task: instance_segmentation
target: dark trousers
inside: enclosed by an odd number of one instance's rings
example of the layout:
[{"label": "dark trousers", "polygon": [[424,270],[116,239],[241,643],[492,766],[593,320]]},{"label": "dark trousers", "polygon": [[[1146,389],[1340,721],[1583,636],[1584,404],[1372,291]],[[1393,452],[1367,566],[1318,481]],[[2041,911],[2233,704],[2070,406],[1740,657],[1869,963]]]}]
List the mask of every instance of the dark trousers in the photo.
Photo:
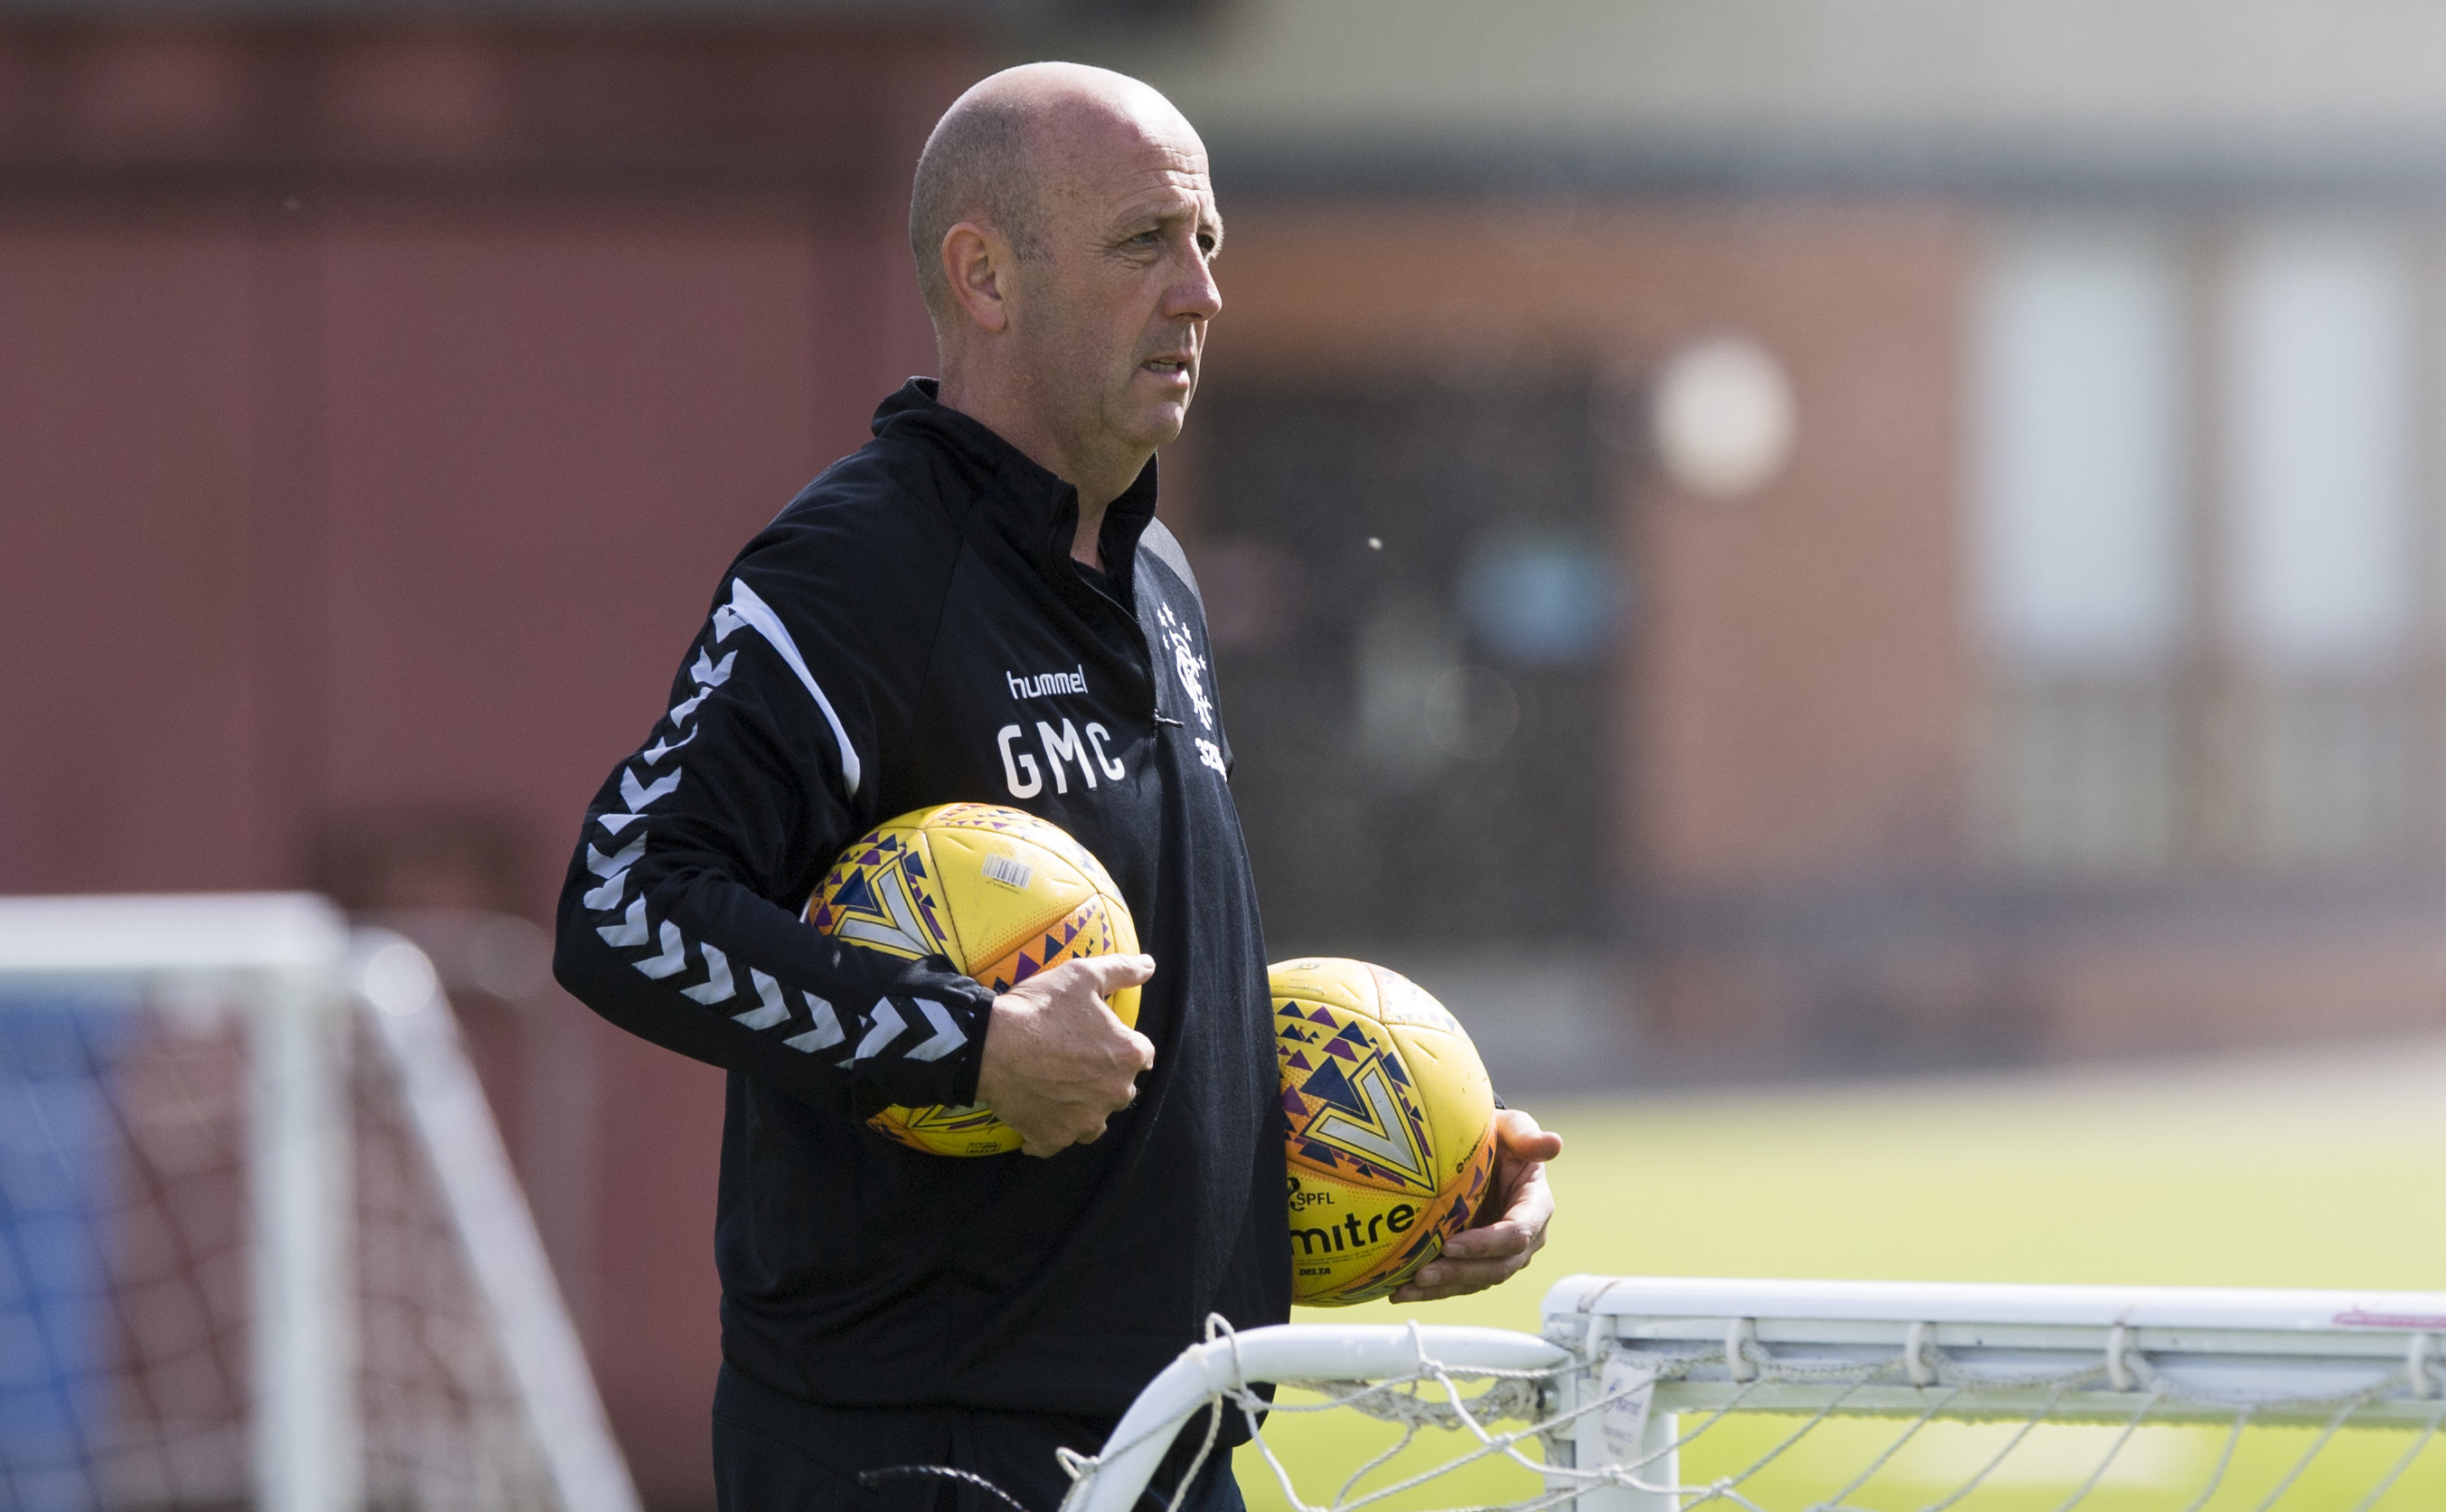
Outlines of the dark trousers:
[{"label": "dark trousers", "polygon": [[[933,1476],[901,1475],[861,1485],[860,1472],[918,1465],[950,1466],[986,1478],[1031,1512],[1055,1512],[1070,1484],[1055,1456],[1057,1446],[1095,1454],[1114,1425],[1108,1420],[1061,1415],[928,1408],[834,1408],[811,1404],[763,1387],[724,1365],[718,1378],[711,1423],[719,1512],[1014,1512],[1010,1505],[972,1484]],[[1182,1503],[1182,1512],[1245,1512],[1227,1449],[1218,1444]],[[1203,1433],[1203,1415],[1193,1419],[1139,1503],[1137,1512],[1163,1512]]]}]

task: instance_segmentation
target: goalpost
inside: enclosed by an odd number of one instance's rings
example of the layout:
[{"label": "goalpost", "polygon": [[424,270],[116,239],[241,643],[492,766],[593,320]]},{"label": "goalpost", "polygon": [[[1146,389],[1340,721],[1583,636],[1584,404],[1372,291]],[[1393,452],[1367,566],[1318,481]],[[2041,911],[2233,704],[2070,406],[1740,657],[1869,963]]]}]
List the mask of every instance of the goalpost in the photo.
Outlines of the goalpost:
[{"label": "goalpost", "polygon": [[[1234,1333],[1220,1326],[1149,1386],[1097,1457],[1075,1459],[1065,1512],[1129,1512],[1176,1434],[1207,1435],[1222,1411],[1244,1415],[1265,1474],[1291,1508],[1658,1512],[1710,1506],[1785,1512],[1977,1509],[2367,1509],[2446,1505],[2446,1295],[1569,1276],[1547,1294],[1542,1338],[1477,1328],[1301,1323]],[[1316,1411],[1343,1417],[1333,1432],[1293,1446],[1286,1425]],[[1282,1386],[1270,1407],[1251,1389],[1261,1382]],[[1390,1425],[1372,1439],[1359,1414]]]},{"label": "goalpost", "polygon": [[0,898],[0,1502],[31,1512],[128,1507],[254,1507],[268,1512],[456,1509],[635,1512],[638,1503],[536,1231],[429,961],[399,936],[349,928],[329,903],[306,895]]}]

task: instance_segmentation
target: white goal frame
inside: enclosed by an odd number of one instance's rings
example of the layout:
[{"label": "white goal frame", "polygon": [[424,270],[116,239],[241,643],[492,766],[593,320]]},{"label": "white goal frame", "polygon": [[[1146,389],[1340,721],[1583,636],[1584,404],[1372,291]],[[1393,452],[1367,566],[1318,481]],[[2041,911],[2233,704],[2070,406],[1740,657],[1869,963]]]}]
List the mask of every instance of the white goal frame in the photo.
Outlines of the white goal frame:
[{"label": "white goal frame", "polygon": [[[1922,1415],[1945,1400],[1944,1414],[2014,1416],[2043,1409],[2049,1421],[2126,1424],[2145,1409],[2151,1422],[2262,1422],[2434,1427],[2446,1412],[2446,1295],[2230,1289],[1572,1276],[1556,1283],[1543,1304],[1545,1333],[1589,1360],[1692,1360],[1656,1383],[1644,1424],[1640,1481],[1676,1485],[1680,1414],[1730,1408],[1813,1412],[1829,1405],[1830,1387],[1759,1378],[1768,1360],[1784,1375],[1848,1372],[1891,1360],[1891,1380],[1842,1387],[1844,1410]],[[1617,1484],[1591,1487],[1577,1498],[1583,1512],[1674,1512],[1682,1499]],[[1556,1465],[1590,1465],[1601,1428],[1595,1411],[1581,1411],[1548,1439]],[[1569,1376],[1550,1410],[1560,1415],[1598,1406],[1602,1375]],[[2084,1366],[2096,1366],[2094,1380],[2067,1389],[2060,1382]]]},{"label": "white goal frame", "polygon": [[306,894],[0,898],[0,978],[73,996],[162,997],[218,992],[245,1015],[250,1065],[247,1192],[251,1276],[254,1473],[258,1512],[353,1512],[363,1504],[356,1388],[357,1327],[350,1284],[350,1125],[345,1100],[351,1013],[368,1017],[459,1239],[514,1388],[536,1427],[541,1455],[564,1506],[634,1512],[640,1505],[528,1209],[431,963],[415,946],[389,931],[353,930],[327,900]]},{"label": "white goal frame", "polygon": [[[1544,1337],[1467,1326],[1299,1323],[1229,1332],[1189,1349],[1142,1391],[1096,1458],[1072,1460],[1074,1485],[1063,1512],[1130,1512],[1174,1440],[1218,1402],[1227,1412],[1261,1408],[1246,1390],[1262,1383],[1308,1385],[1372,1415],[1465,1428],[1460,1458],[1502,1454],[1544,1474],[1545,1491],[1521,1504],[1592,1512],[1674,1512],[1708,1489],[1681,1486],[1678,1459],[1683,1415],[1728,1410],[2106,1424],[2244,1423],[2391,1426],[2423,1430],[2416,1455],[2446,1420],[2446,1295],[1577,1276],[1560,1280],[1544,1299]],[[1458,1382],[1493,1375],[1485,1393],[1463,1397]],[[1366,1392],[1368,1382],[1403,1383],[1393,1391]],[[1542,1442],[1542,1463],[1525,1457],[1533,1438]],[[1528,1426],[1493,1429],[1505,1417]]]}]

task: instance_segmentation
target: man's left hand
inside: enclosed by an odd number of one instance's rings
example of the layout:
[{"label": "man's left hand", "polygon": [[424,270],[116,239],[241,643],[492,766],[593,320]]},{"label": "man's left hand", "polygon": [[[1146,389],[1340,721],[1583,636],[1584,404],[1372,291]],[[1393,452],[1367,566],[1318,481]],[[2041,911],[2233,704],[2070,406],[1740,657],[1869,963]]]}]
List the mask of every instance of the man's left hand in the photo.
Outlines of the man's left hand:
[{"label": "man's left hand", "polygon": [[1498,1109],[1496,1115],[1496,1149],[1492,1185],[1478,1216],[1500,1215],[1452,1237],[1439,1255],[1390,1297],[1395,1302],[1429,1301],[1478,1292],[1500,1282],[1526,1267],[1543,1245],[1554,1204],[1542,1166],[1562,1152],[1561,1136],[1543,1130],[1528,1113],[1515,1109]]}]

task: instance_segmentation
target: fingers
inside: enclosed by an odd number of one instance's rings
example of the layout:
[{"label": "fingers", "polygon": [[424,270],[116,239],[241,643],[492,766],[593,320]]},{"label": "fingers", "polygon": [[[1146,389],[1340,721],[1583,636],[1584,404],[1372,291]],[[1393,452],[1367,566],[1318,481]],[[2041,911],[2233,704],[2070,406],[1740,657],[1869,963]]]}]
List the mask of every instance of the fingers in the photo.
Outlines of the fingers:
[{"label": "fingers", "polygon": [[[1100,1001],[1128,987],[1139,985],[1151,978],[1156,965],[1153,957],[1143,954],[1083,957],[1065,964],[1064,969],[1074,971]],[[1114,1017],[1106,1006],[1103,1015],[1120,1039],[1115,1060],[1132,1077],[1153,1066],[1156,1052],[1151,1040]]]},{"label": "fingers", "polygon": [[1131,1077],[1152,1067],[1156,1053],[1152,1042],[1114,1015],[1105,1000],[1114,993],[1150,979],[1156,967],[1152,957],[1142,954],[1082,957],[1069,961],[1013,988],[1014,994],[1028,994],[1070,1024],[1073,1034],[1084,1029],[1073,1015],[1086,1009],[1101,1027],[1085,1032],[1078,1041],[1081,1045],[1101,1042],[1111,1051],[1113,1062]]},{"label": "fingers", "polygon": [[1543,1246],[1553,1208],[1551,1193],[1541,1179],[1524,1183],[1499,1219],[1455,1234],[1445,1244],[1437,1261],[1430,1263],[1429,1271],[1449,1260],[1462,1261],[1516,1259],[1520,1265]]},{"label": "fingers", "polygon": [[1082,957],[1067,964],[1090,979],[1097,996],[1107,996],[1125,988],[1143,984],[1155,974],[1156,963],[1152,956],[1141,954]]},{"label": "fingers", "polygon": [[1454,1235],[1445,1244],[1441,1257],[1455,1259],[1494,1259],[1532,1254],[1543,1243],[1539,1229],[1509,1219]]},{"label": "fingers", "polygon": [[1423,1268],[1412,1280],[1393,1294],[1391,1300],[1398,1303],[1438,1300],[1477,1292],[1501,1283],[1526,1267],[1532,1258],[1529,1253],[1494,1259],[1459,1260],[1442,1257]]},{"label": "fingers", "polygon": [[1107,1132],[1108,1119],[1070,1106],[1042,1106],[1028,1111],[1034,1115],[1024,1129],[1015,1112],[995,1111],[1022,1136],[1022,1151],[1038,1159],[1049,1158],[1074,1146],[1093,1144]]},{"label": "fingers", "polygon": [[1020,1134],[1024,1152],[1043,1159],[1102,1138],[1112,1116],[1136,1101],[1136,1078],[1153,1066],[1156,1050],[1150,1039],[1120,1021],[1104,1000],[1108,994],[1150,978],[1155,963],[1142,954],[1082,958],[1040,973],[997,998],[979,1069],[976,1099]]},{"label": "fingers", "polygon": [[1509,1219],[1453,1236],[1437,1258],[1392,1295],[1395,1302],[1434,1300],[1474,1293],[1500,1283],[1527,1267],[1545,1242],[1543,1220],[1531,1224]]},{"label": "fingers", "polygon": [[1546,1156],[1522,1151],[1559,1150],[1559,1138],[1542,1130],[1524,1112],[1499,1111],[1496,1188],[1506,1203],[1500,1218],[1452,1236],[1439,1256],[1391,1296],[1394,1302],[1430,1301],[1475,1293],[1502,1282],[1528,1266],[1543,1245],[1555,1204],[1541,1164]]},{"label": "fingers", "polygon": [[1560,1135],[1541,1129],[1534,1118],[1523,1110],[1507,1108],[1496,1111],[1495,1125],[1498,1143],[1503,1153],[1522,1161],[1545,1162],[1554,1159],[1562,1153],[1563,1142]]}]

